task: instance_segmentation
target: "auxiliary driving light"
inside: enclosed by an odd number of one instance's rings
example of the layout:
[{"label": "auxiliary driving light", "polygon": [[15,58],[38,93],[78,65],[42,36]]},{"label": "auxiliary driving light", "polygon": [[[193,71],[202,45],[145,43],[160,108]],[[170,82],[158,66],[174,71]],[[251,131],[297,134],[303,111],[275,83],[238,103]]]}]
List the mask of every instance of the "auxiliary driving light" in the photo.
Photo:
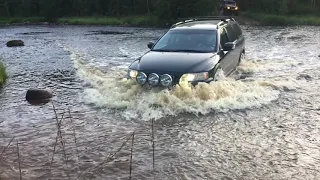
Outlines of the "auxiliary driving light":
[{"label": "auxiliary driving light", "polygon": [[159,79],[160,79],[158,75],[154,73],[151,73],[148,78],[148,82],[151,86],[155,86],[159,84]]},{"label": "auxiliary driving light", "polygon": [[171,85],[173,81],[172,77],[170,75],[166,74],[165,74],[161,76],[160,81],[161,85],[167,87]]},{"label": "auxiliary driving light", "polygon": [[140,84],[142,85],[146,83],[147,81],[147,75],[145,73],[141,72],[139,72],[136,78],[136,81]]}]

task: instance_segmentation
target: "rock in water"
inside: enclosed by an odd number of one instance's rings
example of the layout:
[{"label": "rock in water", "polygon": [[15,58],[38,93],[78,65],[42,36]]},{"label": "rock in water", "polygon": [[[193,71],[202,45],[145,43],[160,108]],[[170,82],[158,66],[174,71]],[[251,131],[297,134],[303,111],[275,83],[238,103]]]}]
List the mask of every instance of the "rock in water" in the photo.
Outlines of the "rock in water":
[{"label": "rock in water", "polygon": [[49,92],[45,90],[33,89],[29,89],[26,94],[26,100],[32,105],[42,105],[47,103],[50,102],[51,98],[53,97],[52,93]]},{"label": "rock in water", "polygon": [[13,40],[9,41],[6,43],[7,47],[11,47],[24,46],[24,42],[21,40]]}]

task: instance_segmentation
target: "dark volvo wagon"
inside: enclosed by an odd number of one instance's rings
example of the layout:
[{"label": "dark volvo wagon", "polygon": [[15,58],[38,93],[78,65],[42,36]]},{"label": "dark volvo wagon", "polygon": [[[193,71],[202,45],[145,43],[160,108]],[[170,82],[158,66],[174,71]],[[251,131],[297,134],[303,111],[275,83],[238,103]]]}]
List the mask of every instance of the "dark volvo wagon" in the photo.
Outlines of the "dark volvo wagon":
[{"label": "dark volvo wagon", "polygon": [[151,49],[147,53],[137,59],[129,66],[127,78],[136,80],[139,84],[144,85],[170,87],[184,82],[188,82],[194,84],[201,82],[210,82],[218,80],[220,77],[230,75],[236,68],[239,64],[245,53],[245,39],[239,25],[233,18],[219,17],[203,17],[201,18],[195,18],[182,21],[175,24],[155,43],[149,42],[147,46]]}]

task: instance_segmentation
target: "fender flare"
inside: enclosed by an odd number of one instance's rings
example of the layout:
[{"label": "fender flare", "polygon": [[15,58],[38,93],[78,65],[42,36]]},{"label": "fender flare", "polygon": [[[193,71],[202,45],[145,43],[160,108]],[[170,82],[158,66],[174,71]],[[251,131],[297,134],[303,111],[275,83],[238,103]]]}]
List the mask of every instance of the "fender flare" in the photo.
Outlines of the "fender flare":
[{"label": "fender flare", "polygon": [[[217,73],[218,68],[221,68],[222,69],[220,65],[220,63],[217,63],[213,69],[212,72],[212,78],[214,78],[216,71]],[[214,82],[214,79],[213,80]]]},{"label": "fender flare", "polygon": [[220,67],[220,63],[217,63],[213,69],[213,76],[215,74],[218,68],[222,68]]}]

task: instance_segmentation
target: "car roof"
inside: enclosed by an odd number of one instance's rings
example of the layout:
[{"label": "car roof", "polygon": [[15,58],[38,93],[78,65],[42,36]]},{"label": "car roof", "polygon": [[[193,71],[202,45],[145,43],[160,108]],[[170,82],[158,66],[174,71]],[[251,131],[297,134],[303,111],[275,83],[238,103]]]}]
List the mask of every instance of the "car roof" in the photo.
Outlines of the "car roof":
[{"label": "car roof", "polygon": [[232,18],[228,19],[229,18],[211,18],[211,20],[209,16],[209,18],[199,19],[190,19],[176,23],[177,24],[172,25],[171,30],[186,30],[190,29],[207,30],[217,30],[219,25],[221,25],[228,24],[229,20],[231,20],[236,21]]},{"label": "car roof", "polygon": [[170,29],[201,29],[212,30],[216,30],[217,28],[217,24],[221,22],[222,21],[216,20],[209,20],[205,21],[197,21],[189,22],[181,24],[178,25]]}]

